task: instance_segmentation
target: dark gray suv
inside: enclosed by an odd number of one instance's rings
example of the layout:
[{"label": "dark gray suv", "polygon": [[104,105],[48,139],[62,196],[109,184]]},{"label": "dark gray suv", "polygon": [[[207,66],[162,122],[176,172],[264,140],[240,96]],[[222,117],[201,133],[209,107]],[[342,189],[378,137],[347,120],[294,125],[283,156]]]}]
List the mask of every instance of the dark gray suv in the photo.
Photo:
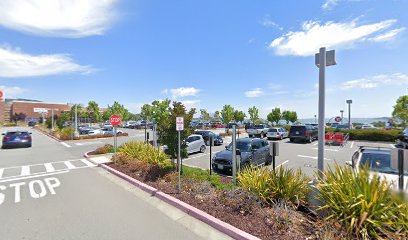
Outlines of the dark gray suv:
[{"label": "dark gray suv", "polygon": [[[237,140],[236,146],[240,151],[241,155],[240,159],[241,159],[240,163],[241,169],[249,165],[253,166],[268,165],[272,162],[272,157],[270,154],[270,146],[268,141],[262,139],[256,138],[253,139],[249,138],[241,138]],[[212,160],[212,169],[216,172],[227,174],[232,174],[232,144],[229,144],[226,149],[220,152],[216,153]]]}]

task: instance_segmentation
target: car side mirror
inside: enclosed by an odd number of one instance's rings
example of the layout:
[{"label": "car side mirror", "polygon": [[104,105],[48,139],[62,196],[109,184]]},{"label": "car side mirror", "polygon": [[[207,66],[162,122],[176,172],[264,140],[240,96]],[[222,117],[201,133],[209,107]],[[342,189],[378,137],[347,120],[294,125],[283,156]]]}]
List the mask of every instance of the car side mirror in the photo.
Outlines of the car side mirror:
[{"label": "car side mirror", "polygon": [[2,133],[2,135],[5,135],[5,133]]},{"label": "car side mirror", "polygon": [[345,162],[346,164],[347,165],[351,167],[354,168],[354,165],[352,161],[347,161]]}]

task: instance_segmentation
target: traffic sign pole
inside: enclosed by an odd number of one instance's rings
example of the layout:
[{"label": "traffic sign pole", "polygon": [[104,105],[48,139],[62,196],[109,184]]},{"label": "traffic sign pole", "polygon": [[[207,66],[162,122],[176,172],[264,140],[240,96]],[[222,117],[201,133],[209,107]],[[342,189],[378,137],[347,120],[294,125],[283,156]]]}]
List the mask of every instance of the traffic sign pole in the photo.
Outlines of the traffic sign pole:
[{"label": "traffic sign pole", "polygon": [[117,127],[121,122],[121,118],[118,116],[114,115],[109,118],[110,122],[113,127],[114,133],[114,161],[116,164],[116,160],[117,144]]},{"label": "traffic sign pole", "polygon": [[182,117],[176,117],[176,129],[178,132],[178,151],[177,156],[178,174],[178,193],[181,193],[181,155],[181,131],[185,130],[184,129],[184,118]]}]

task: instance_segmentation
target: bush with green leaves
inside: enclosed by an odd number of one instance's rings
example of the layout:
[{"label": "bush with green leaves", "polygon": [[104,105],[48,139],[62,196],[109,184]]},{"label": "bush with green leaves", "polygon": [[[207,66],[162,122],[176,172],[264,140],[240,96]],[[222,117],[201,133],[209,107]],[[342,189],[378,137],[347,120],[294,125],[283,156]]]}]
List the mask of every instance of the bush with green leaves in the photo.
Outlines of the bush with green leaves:
[{"label": "bush with green leaves", "polygon": [[401,134],[401,130],[392,130],[372,129],[354,129],[350,130],[345,130],[341,132],[349,133],[350,135],[350,139],[353,140],[361,140],[376,141],[395,142]]},{"label": "bush with green leaves", "polygon": [[128,142],[124,144],[117,150],[120,152],[128,156],[132,159],[137,159],[135,160],[143,161],[149,164],[157,165],[161,166],[165,166],[169,164],[168,157],[164,152],[150,145],[143,142]]},{"label": "bush with green leaves", "polygon": [[317,185],[318,192],[317,199],[324,205],[317,210],[322,211],[326,210],[328,215],[327,219],[331,219],[339,222],[345,226],[348,232],[358,238],[369,239],[367,238],[408,239],[408,203],[393,191],[387,181],[378,176],[371,174],[367,167],[361,169],[358,173],[351,168],[335,165],[324,172],[323,178],[319,179]]},{"label": "bush with green leaves", "polygon": [[301,170],[286,169],[283,167],[278,167],[275,171],[265,168],[244,168],[239,174],[237,179],[240,185],[243,189],[257,194],[265,203],[269,204],[279,202],[291,203],[297,205],[306,203],[309,190],[308,181],[309,179],[303,174]]}]

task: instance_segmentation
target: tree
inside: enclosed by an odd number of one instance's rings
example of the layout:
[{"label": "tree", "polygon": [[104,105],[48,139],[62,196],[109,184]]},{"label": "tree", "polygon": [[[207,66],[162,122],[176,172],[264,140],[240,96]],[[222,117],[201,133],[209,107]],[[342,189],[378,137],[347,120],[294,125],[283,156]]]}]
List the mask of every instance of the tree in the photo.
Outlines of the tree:
[{"label": "tree", "polygon": [[105,115],[104,113],[104,117],[109,116],[109,117],[113,115],[117,115],[123,120],[121,121],[126,121],[128,120],[130,115],[128,110],[124,107],[124,105],[119,104],[116,100],[112,106],[109,106],[108,104],[108,108],[107,110]]},{"label": "tree", "polygon": [[62,112],[60,115],[60,117],[56,119],[56,125],[61,129],[63,128],[65,123],[69,121],[71,117],[70,114],[70,112]]},{"label": "tree", "polygon": [[176,117],[184,117],[184,131],[180,132],[182,146],[181,147],[181,154],[182,158],[187,157],[187,146],[185,141],[192,131],[189,127],[195,113],[197,109],[193,108],[187,113],[185,106],[180,102],[173,102],[172,107],[168,108],[169,112],[169,116],[166,118],[162,118],[159,123],[160,128],[159,131],[159,136],[160,142],[168,147],[167,152],[173,159],[177,156],[178,148],[178,133],[176,130]]},{"label": "tree", "polygon": [[86,108],[88,113],[88,117],[92,119],[95,122],[99,122],[101,120],[101,116],[100,109],[98,105],[95,101],[89,101],[88,104],[87,108]]},{"label": "tree", "polygon": [[231,122],[234,117],[234,108],[230,105],[224,105],[222,111],[221,110],[221,115],[223,123],[227,124]]},{"label": "tree", "polygon": [[270,112],[267,116],[267,120],[270,122],[275,122],[276,124],[277,125],[281,119],[282,118],[282,114],[281,113],[280,108],[274,108],[273,110],[272,108],[271,114]]},{"label": "tree", "polygon": [[249,116],[250,116],[250,120],[251,122],[255,122],[258,118],[259,120],[259,111],[254,105],[252,108],[251,106],[248,110]]},{"label": "tree", "polygon": [[158,123],[162,122],[162,121],[170,116],[170,112],[169,109],[171,101],[167,99],[166,100],[160,101],[156,100],[152,102],[152,120],[154,120]]},{"label": "tree", "polygon": [[153,111],[152,106],[149,104],[144,104],[141,109],[141,116],[143,120],[150,121],[152,119]]},{"label": "tree", "polygon": [[291,111],[289,117],[289,121],[293,123],[295,123],[298,119],[297,113],[295,111]]},{"label": "tree", "polygon": [[210,119],[210,114],[204,109],[200,109],[200,117],[202,120],[209,121]]},{"label": "tree", "polygon": [[213,114],[213,119],[216,121],[221,121],[220,112],[221,111],[215,111],[214,116]]},{"label": "tree", "polygon": [[396,105],[394,105],[394,110],[393,108],[392,116],[401,120],[403,125],[405,126],[408,121],[408,95],[406,95],[398,98],[396,102]]},{"label": "tree", "polygon": [[243,122],[246,116],[244,112],[242,111],[237,110],[235,111],[234,112],[234,117],[236,122]]},{"label": "tree", "polygon": [[289,124],[290,120],[290,116],[291,112],[290,111],[286,111],[286,110],[282,112],[282,119],[286,121],[286,124]]}]

